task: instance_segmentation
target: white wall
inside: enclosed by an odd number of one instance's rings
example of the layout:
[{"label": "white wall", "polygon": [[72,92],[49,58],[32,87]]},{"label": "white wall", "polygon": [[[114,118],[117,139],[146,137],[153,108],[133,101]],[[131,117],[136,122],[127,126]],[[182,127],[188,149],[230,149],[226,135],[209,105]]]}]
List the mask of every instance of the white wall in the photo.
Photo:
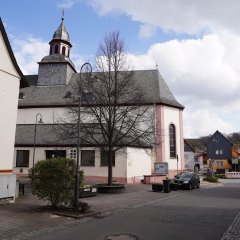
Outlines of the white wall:
[{"label": "white wall", "polygon": [[127,148],[127,178],[132,178],[135,183],[134,178],[138,178],[143,179],[143,176],[146,175],[150,175],[151,173],[151,150],[149,149],[143,150],[145,149],[135,148],[129,148],[131,147]]},{"label": "white wall", "polygon": [[[36,114],[41,113],[44,124],[63,123],[67,123],[69,119],[71,123],[73,120],[70,116],[69,110],[70,111],[72,110],[69,108],[60,107],[54,108],[55,107],[51,107],[49,108],[27,108],[21,109],[23,108],[18,109],[17,122],[17,124],[34,124],[36,120]],[[93,120],[88,114],[88,116],[81,114],[81,120],[85,122],[88,122]],[[21,100],[18,101],[21,102]]]},{"label": "white wall", "polygon": [[195,166],[194,159],[194,153],[192,152],[184,152],[185,168],[190,169],[193,171],[194,169],[194,164]]},{"label": "white wall", "polygon": [[59,122],[64,115],[65,117],[65,113],[66,109],[64,108],[28,108],[26,109],[18,109],[17,122],[17,124],[35,124],[36,119],[36,115],[39,113],[41,113],[43,122],[46,124],[51,124],[55,122]]},{"label": "white wall", "polygon": [[[83,166],[80,168],[84,170],[84,174],[90,176],[108,176],[108,167],[106,166],[101,166],[100,159],[100,151],[99,149],[95,149],[95,167],[93,167],[87,166],[89,167]],[[113,177],[126,177],[126,155],[125,150],[121,149],[122,150],[117,151],[115,157],[115,165],[113,168]],[[82,150],[90,150],[95,148],[82,148]]]},{"label": "white wall", "polygon": [[14,67],[6,49],[1,33],[0,34],[0,88],[1,92],[0,97],[0,107],[1,111],[0,124],[0,134],[1,138],[0,151],[0,170],[12,170],[13,166],[13,157],[15,136],[17,113],[17,109],[20,78]]},{"label": "white wall", "polygon": [[180,125],[179,112],[180,110],[178,109],[164,106],[164,129],[163,133],[164,137],[164,142],[163,142],[165,149],[165,160],[168,162],[169,166],[169,170],[172,170],[177,169],[177,159],[175,158],[170,158],[170,152],[169,133],[169,128],[170,124],[174,124],[175,125],[176,133],[176,156],[177,154],[179,158],[178,165],[178,169],[181,169],[181,160],[182,162],[181,155],[181,146]]},{"label": "white wall", "polygon": [[[14,172],[16,173],[20,173],[20,169],[22,169],[24,174],[28,174],[28,169],[32,167],[33,159],[33,148],[23,147],[17,147],[16,149],[15,147],[14,160]],[[91,148],[81,148],[81,150],[95,150],[95,167],[90,167],[82,166],[80,165],[81,170],[84,170],[84,174],[88,176],[108,176],[108,167],[106,166],[101,166],[100,161],[100,151],[99,149]],[[126,151],[123,149],[116,152],[115,161],[115,167],[113,167],[113,176],[116,177],[126,177],[127,175],[126,165],[127,159]],[[30,150],[29,155],[29,168],[23,167],[16,167],[16,151],[19,150]],[[46,156],[45,151],[48,150],[66,150],[71,148],[65,148],[43,147],[36,147],[35,150],[35,163],[36,163],[41,160],[45,160]]]}]

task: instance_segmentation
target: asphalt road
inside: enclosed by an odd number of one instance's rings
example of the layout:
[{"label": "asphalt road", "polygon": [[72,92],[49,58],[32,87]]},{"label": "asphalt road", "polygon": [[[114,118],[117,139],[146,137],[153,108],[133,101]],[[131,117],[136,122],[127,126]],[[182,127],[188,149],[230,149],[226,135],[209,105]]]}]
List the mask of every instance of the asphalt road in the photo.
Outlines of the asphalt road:
[{"label": "asphalt road", "polygon": [[75,224],[58,230],[33,237],[30,239],[37,240],[71,240],[75,239],[88,240],[132,240],[136,239],[143,240],[174,240],[178,239],[182,240],[220,240],[224,233],[240,210],[240,184],[232,183],[216,187],[205,186],[200,189],[173,192],[163,195],[165,193],[157,193],[155,198],[140,204],[132,205],[131,207],[107,213],[105,217],[87,220],[88,221],[80,221]]}]

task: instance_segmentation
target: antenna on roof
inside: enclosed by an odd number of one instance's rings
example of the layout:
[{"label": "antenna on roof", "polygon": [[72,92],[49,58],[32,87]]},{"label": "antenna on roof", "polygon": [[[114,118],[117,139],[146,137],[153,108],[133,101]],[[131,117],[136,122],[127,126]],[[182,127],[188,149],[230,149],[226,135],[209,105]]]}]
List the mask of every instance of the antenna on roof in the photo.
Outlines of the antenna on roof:
[{"label": "antenna on roof", "polygon": [[156,60],[156,68],[158,71],[158,64]]},{"label": "antenna on roof", "polygon": [[61,19],[63,22],[64,18],[64,8],[62,8],[62,17]]}]

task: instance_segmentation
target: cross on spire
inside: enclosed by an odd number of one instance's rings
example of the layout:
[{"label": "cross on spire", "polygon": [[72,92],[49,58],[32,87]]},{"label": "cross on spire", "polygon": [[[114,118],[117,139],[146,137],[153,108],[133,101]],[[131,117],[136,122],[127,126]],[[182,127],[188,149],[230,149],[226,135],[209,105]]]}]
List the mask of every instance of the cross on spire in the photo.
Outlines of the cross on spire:
[{"label": "cross on spire", "polygon": [[62,8],[62,17],[61,19],[63,22],[64,18],[64,8]]}]

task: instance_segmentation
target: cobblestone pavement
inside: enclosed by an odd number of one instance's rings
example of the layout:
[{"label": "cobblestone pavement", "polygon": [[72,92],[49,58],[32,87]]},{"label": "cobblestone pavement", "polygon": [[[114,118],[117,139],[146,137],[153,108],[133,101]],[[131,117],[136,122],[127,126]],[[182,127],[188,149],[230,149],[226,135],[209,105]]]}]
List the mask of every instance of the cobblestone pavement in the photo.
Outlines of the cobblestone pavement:
[{"label": "cobblestone pavement", "polygon": [[[84,222],[93,220],[93,218],[89,217],[79,220],[55,215],[48,212],[44,212],[39,208],[45,205],[46,203],[37,199],[38,198],[31,194],[31,190],[27,184],[25,195],[21,195],[17,200],[16,203],[4,205],[0,205],[0,240],[10,240],[31,239],[33,236],[67,227],[70,225],[78,224]],[[96,197],[82,199],[92,205],[91,210],[94,212],[99,213],[97,217],[103,217],[115,214],[124,210],[153,204],[156,202],[163,201],[176,198],[185,192],[180,191],[174,192],[170,194],[161,194],[151,191],[151,185],[137,184],[127,185],[126,193],[120,194],[109,195],[99,194]],[[205,188],[220,187],[222,184],[213,184],[203,183],[201,187]],[[239,227],[238,220],[234,220],[233,227],[235,234],[238,225]],[[240,238],[224,238],[221,240],[232,239],[240,239]],[[232,230],[230,232],[232,235]]]},{"label": "cobblestone pavement", "polygon": [[238,213],[238,214],[235,218],[231,225],[230,225],[228,229],[225,233],[221,239],[222,240],[239,240],[240,238],[240,213]]}]

